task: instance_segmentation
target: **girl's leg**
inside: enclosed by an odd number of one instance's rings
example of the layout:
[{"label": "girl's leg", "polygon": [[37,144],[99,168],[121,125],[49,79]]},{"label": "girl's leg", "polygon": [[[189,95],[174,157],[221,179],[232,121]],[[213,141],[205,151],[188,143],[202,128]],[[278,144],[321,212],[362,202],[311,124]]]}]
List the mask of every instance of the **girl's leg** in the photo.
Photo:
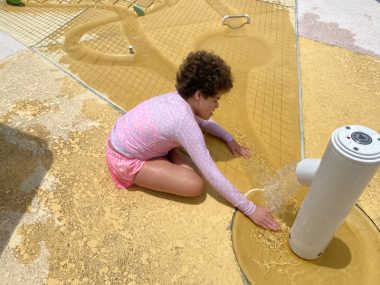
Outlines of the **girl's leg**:
[{"label": "girl's leg", "polygon": [[200,195],[202,193],[204,184],[203,180],[192,167],[191,163],[181,152],[180,154],[176,148],[169,153],[169,159],[164,157],[145,162],[143,167],[136,175],[134,181],[135,184],[140,186],[154,190],[173,194],[186,197],[192,197]]},{"label": "girl's leg", "polygon": [[169,161],[170,161],[180,166],[186,167],[190,169],[194,170],[196,167],[189,156],[185,151],[183,151],[178,147],[173,149],[169,152],[168,157]]}]

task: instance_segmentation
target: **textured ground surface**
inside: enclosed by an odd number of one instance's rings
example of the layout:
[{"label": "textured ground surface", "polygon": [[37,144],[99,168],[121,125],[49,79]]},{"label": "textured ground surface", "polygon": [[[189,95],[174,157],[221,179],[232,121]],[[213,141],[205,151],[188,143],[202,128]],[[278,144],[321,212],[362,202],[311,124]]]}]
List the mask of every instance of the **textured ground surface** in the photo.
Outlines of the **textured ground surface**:
[{"label": "textured ground surface", "polygon": [[[311,158],[320,158],[326,147],[332,132],[337,128],[349,124],[356,124],[366,126],[379,132],[380,119],[377,113],[380,107],[380,58],[368,56],[337,47],[327,45],[307,39],[300,39],[301,51],[303,94],[303,112],[305,136],[305,156]],[[380,228],[380,175],[379,170],[359,199],[359,204],[372,218]]]},{"label": "textured ground surface", "polygon": [[1,96],[1,154],[2,158],[1,179],[1,248],[0,272],[7,284],[41,284],[46,280],[47,284],[73,283],[90,284],[170,284],[174,283],[203,284],[235,284],[240,282],[240,273],[233,254],[228,229],[233,209],[224,204],[213,194],[188,201],[154,193],[138,191],[117,191],[113,186],[106,170],[103,151],[106,135],[119,114],[111,107],[58,71],[43,59],[26,49],[1,63],[1,77],[14,78],[3,82]]},{"label": "textured ground surface", "polygon": [[[229,228],[233,210],[210,189],[207,195],[192,200],[175,198],[146,191],[116,191],[110,182],[104,162],[103,148],[106,135],[119,113],[49,62],[0,33],[0,158],[1,162],[0,175],[0,275],[4,284],[244,284],[232,248]],[[379,53],[373,47],[356,41],[355,45],[370,51],[365,55],[347,49],[331,46],[326,32],[320,32],[326,37],[318,38],[304,32],[305,38],[300,39],[301,74],[303,95],[302,100],[306,157],[321,157],[333,129],[346,124],[362,124],[379,131],[380,73],[379,58],[367,54]],[[376,223],[380,226],[380,176],[379,171],[359,200],[359,204]],[[322,18],[330,14],[315,4],[315,11],[320,10],[318,27],[323,28],[326,23],[340,25],[338,16],[331,20]],[[300,27],[307,27],[304,16],[308,10],[304,0],[300,2]],[[232,163],[246,166],[242,160],[218,161],[219,168],[228,169]],[[375,5],[371,11],[359,14],[364,18],[368,15],[375,19],[378,2],[372,1]],[[355,14],[348,19],[355,23],[364,21]],[[368,25],[368,40],[376,36]],[[355,35],[364,33],[347,27]],[[251,186],[248,180],[240,185]]]}]

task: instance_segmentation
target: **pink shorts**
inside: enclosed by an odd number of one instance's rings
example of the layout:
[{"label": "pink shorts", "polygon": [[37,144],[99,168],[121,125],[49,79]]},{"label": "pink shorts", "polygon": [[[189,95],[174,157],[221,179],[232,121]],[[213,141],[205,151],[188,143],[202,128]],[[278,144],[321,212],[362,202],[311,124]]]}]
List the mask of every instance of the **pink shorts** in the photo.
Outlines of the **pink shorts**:
[{"label": "pink shorts", "polygon": [[140,171],[143,166],[145,162],[141,160],[127,157],[118,153],[110,145],[109,138],[107,138],[106,143],[106,157],[107,165],[113,181],[116,187],[120,189],[124,188],[128,188],[134,184],[134,178],[136,174]]}]

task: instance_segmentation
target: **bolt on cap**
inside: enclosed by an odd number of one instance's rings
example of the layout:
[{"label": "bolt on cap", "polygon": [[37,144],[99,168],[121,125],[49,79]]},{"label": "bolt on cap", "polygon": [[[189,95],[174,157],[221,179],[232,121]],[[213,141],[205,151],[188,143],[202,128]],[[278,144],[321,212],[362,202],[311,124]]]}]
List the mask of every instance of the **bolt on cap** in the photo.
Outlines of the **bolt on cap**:
[{"label": "bolt on cap", "polygon": [[350,125],[348,126],[342,127],[335,130],[332,136],[331,140],[334,146],[340,153],[353,160],[360,161],[366,163],[373,164],[380,163],[380,134],[373,130],[369,128],[363,126],[357,125]]}]

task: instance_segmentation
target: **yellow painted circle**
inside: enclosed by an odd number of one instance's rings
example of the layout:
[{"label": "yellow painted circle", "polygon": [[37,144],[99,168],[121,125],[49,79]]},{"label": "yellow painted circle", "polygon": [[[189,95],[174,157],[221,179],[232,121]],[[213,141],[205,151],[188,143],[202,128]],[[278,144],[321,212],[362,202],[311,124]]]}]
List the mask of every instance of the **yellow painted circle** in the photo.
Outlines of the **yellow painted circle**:
[{"label": "yellow painted circle", "polygon": [[[240,212],[236,212],[233,219],[232,234],[233,247],[239,264],[243,272],[251,284],[266,284],[270,285],[281,284],[342,284],[346,285],[353,284],[380,284],[380,235],[378,230],[371,221],[358,207],[354,207],[321,257],[313,261],[308,261],[298,257],[290,249],[288,243],[288,234],[295,217],[304,193],[299,193],[285,208],[284,212],[276,217],[282,225],[282,232],[273,232],[259,228]],[[264,202],[260,190],[248,194],[249,199],[263,206]]]}]

